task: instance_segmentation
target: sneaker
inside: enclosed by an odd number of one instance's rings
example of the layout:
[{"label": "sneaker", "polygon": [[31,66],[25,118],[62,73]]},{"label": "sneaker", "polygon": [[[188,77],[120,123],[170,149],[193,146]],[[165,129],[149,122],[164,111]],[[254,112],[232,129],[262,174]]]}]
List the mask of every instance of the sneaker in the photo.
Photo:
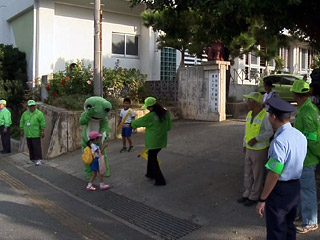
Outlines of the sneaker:
[{"label": "sneaker", "polygon": [[240,203],[244,203],[249,199],[246,197],[242,197],[236,200],[238,201],[236,202]]},{"label": "sneaker", "polygon": [[35,164],[37,166],[41,165],[42,163],[43,165],[43,160],[37,160]]},{"label": "sneaker", "polygon": [[296,228],[296,232],[302,234],[309,233],[307,232],[313,231],[318,229],[318,225],[316,224],[312,225],[308,225],[303,227],[298,227]]},{"label": "sneaker", "polygon": [[93,185],[89,185],[85,188],[89,191],[95,191],[96,189]]},{"label": "sneaker", "polygon": [[101,184],[100,185],[100,190],[103,191],[108,189],[111,187],[109,185]]},{"label": "sneaker", "polygon": [[130,146],[128,150],[129,153],[131,150],[134,150],[134,147],[132,146]]},{"label": "sneaker", "polygon": [[128,148],[124,147],[120,150],[120,153],[127,151],[127,149]]}]

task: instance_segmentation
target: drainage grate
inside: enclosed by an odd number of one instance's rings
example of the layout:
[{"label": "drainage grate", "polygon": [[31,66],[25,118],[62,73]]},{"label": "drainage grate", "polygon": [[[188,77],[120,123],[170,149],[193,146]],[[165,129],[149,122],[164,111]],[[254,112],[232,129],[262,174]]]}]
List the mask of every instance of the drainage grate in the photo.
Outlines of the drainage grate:
[{"label": "drainage grate", "polygon": [[123,196],[109,190],[106,192],[98,192],[106,198],[102,205],[100,199],[97,200],[92,194],[87,194],[87,192],[83,191],[83,186],[86,184],[81,180],[76,178],[57,169],[43,165],[41,168],[35,167],[28,168],[29,171],[47,180],[57,186],[76,196],[81,198],[123,219],[128,222],[146,230],[167,240],[176,240],[200,228],[202,226],[186,220],[175,217],[165,213]]},{"label": "drainage grate", "polygon": [[104,201],[104,209],[121,218],[152,233],[153,233],[165,239],[175,240],[180,238],[200,228],[201,226],[192,222],[175,217],[160,211],[147,206],[143,204],[117,194],[113,192],[109,191],[106,195],[106,201]]}]

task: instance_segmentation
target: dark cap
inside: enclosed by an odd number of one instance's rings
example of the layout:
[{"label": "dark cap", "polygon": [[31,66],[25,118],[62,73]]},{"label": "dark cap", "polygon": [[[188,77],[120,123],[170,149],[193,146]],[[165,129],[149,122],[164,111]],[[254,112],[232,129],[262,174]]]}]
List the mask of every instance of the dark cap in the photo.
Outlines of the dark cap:
[{"label": "dark cap", "polygon": [[271,112],[286,113],[290,113],[296,111],[296,107],[292,106],[291,104],[284,100],[280,98],[276,97],[273,97],[268,100],[269,110]]}]

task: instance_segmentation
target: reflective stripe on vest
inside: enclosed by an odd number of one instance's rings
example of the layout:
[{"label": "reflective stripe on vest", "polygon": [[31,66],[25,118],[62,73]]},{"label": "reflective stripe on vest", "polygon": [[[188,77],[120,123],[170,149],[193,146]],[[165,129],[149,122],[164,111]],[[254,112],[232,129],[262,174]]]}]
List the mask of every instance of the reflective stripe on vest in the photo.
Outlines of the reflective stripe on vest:
[{"label": "reflective stripe on vest", "polygon": [[245,135],[246,147],[248,149],[259,150],[267,148],[269,145],[269,140],[262,142],[258,142],[253,146],[249,146],[248,143],[249,141],[259,135],[260,133],[261,126],[263,122],[264,118],[266,114],[266,110],[265,109],[261,110],[259,114],[253,119],[252,123],[251,124],[252,116],[252,111],[249,112],[246,119],[246,137]]}]

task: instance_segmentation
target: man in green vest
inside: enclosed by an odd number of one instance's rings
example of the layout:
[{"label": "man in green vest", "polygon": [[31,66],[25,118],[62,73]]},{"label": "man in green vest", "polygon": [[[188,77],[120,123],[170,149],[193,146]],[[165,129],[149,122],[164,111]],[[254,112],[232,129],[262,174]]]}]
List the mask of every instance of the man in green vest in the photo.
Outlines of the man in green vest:
[{"label": "man in green vest", "polygon": [[315,231],[318,227],[318,218],[317,195],[315,179],[315,168],[319,161],[320,153],[320,116],[318,108],[312,103],[309,94],[310,88],[308,83],[302,80],[296,80],[292,86],[291,90],[298,105],[296,118],[295,120],[294,127],[307,137],[307,154],[303,164],[302,174],[300,179],[301,187],[300,194],[301,192],[301,207],[300,211],[302,219],[302,226],[297,228],[298,233],[304,234],[310,231]]},{"label": "man in green vest", "polygon": [[263,97],[259,92],[252,92],[249,94],[244,96],[247,100],[249,112],[246,119],[245,136],[243,142],[243,147],[245,155],[244,166],[244,192],[242,197],[237,200],[238,203],[242,203],[246,206],[252,206],[257,203],[263,188],[263,184],[265,175],[265,165],[267,161],[268,151],[271,136],[273,135],[273,130],[268,118],[268,114],[264,108],[262,107]]},{"label": "man in green vest", "polygon": [[21,137],[26,137],[28,149],[29,149],[29,157],[31,161],[35,162],[36,166],[43,164],[42,152],[41,143],[41,138],[44,138],[44,132],[46,125],[46,121],[44,115],[40,110],[36,109],[36,103],[34,100],[30,100],[27,102],[28,108],[22,115],[20,121],[20,131]]},{"label": "man in green vest", "polygon": [[3,149],[0,153],[4,154],[11,153],[11,141],[10,134],[12,121],[11,118],[11,113],[6,107],[6,100],[1,100],[0,103],[0,130],[1,138]]}]

